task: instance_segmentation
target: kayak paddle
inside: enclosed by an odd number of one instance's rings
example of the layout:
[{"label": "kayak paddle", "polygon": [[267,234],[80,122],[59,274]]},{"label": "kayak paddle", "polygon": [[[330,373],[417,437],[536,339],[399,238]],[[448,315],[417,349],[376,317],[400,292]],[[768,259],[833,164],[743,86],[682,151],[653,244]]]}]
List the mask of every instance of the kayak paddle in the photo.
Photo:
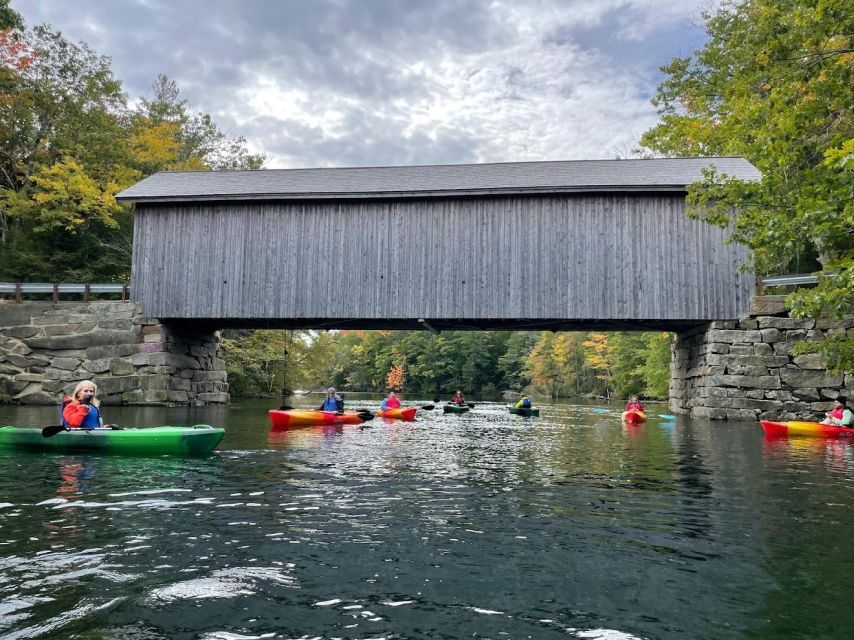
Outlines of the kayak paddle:
[{"label": "kayak paddle", "polygon": [[363,410],[356,414],[361,420],[367,421],[372,420],[375,416],[374,414],[367,410]]},{"label": "kayak paddle", "polygon": [[677,416],[670,414],[658,414],[657,413],[658,417],[669,420],[675,420]]},{"label": "kayak paddle", "polygon": [[610,411],[609,409],[603,408],[595,408],[594,407],[593,412],[598,413],[609,413]]},{"label": "kayak paddle", "polygon": [[435,405],[431,404],[427,404],[429,405],[423,405],[422,404],[421,409],[429,411],[435,409]]},{"label": "kayak paddle", "polygon": [[55,435],[60,432],[65,430],[65,427],[61,425],[52,425],[46,427],[42,429],[41,433],[44,438],[49,438]]}]

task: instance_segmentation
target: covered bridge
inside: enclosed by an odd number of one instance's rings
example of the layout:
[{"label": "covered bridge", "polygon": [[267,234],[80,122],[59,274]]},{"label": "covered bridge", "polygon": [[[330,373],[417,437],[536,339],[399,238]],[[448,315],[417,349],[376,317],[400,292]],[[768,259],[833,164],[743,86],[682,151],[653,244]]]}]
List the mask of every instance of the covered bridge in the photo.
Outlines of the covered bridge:
[{"label": "covered bridge", "polygon": [[211,327],[446,329],[502,328],[539,330],[648,329],[682,331],[713,320],[737,318],[745,312],[755,284],[752,275],[738,270],[747,253],[743,247],[725,242],[728,232],[685,217],[685,186],[701,179],[702,169],[714,166],[719,173],[752,181],[759,178],[758,170],[741,157],[504,163],[499,164],[158,173],[122,192],[117,199],[136,203],[131,291],[149,316],[168,322],[202,323]]}]

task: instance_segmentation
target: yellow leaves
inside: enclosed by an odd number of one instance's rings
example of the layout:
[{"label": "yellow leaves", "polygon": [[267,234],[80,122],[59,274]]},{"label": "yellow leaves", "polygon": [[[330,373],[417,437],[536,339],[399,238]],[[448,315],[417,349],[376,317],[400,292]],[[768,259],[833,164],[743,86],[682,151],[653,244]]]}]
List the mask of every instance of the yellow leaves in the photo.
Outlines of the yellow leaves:
[{"label": "yellow leaves", "polygon": [[609,372],[611,359],[609,353],[609,344],[607,336],[603,333],[591,333],[589,339],[581,344],[589,350],[585,355],[585,362],[593,369],[597,372],[596,377],[602,380],[606,380],[610,378]]},{"label": "yellow leaves", "polygon": [[139,129],[130,139],[131,154],[135,162],[146,170],[151,171],[165,170],[177,162],[180,146],[178,141],[180,133],[180,126],[174,123],[164,121],[151,126],[145,126]]},{"label": "yellow leaves", "polygon": [[108,227],[115,228],[119,225],[113,216],[120,211],[120,207],[116,202],[114,196],[118,189],[118,185],[111,182],[102,187],[86,173],[82,166],[72,158],[66,158],[50,166],[39,169],[32,177],[32,181],[37,187],[32,196],[33,212],[37,219],[34,228],[38,231],[47,231],[61,229],[73,233],[82,228],[87,222],[97,221]]}]

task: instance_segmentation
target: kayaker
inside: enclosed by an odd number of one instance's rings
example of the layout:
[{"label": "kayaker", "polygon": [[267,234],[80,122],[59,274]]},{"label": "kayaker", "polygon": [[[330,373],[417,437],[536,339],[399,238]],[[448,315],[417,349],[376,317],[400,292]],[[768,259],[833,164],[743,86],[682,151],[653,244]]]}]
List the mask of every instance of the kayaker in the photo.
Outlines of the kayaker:
[{"label": "kayaker", "polygon": [[644,406],[640,401],[637,395],[634,395],[630,397],[629,401],[626,406],[624,411],[645,412]]},{"label": "kayaker", "polygon": [[103,422],[99,408],[99,402],[96,397],[97,387],[92,381],[85,380],[78,383],[72,396],[63,400],[64,408],[62,414],[62,423],[65,428],[94,429],[103,427]]},{"label": "kayaker", "polygon": [[826,413],[826,418],[821,424],[825,424],[850,428],[854,427],[854,414],[847,406],[847,398],[844,396],[838,396],[834,401],[834,405],[832,411]]},{"label": "kayaker", "polygon": [[401,404],[394,391],[390,391],[385,399],[381,403],[381,410],[384,411],[391,409],[400,408]]},{"label": "kayaker", "polygon": [[528,409],[532,408],[532,403],[528,396],[523,394],[518,402],[513,406],[516,408]]},{"label": "kayaker", "polygon": [[450,403],[455,405],[464,406],[466,403],[461,390],[457,390],[455,394]]},{"label": "kayaker", "polygon": [[334,387],[330,387],[327,392],[327,395],[319,409],[321,411],[344,413],[344,402],[341,396],[337,394]]}]

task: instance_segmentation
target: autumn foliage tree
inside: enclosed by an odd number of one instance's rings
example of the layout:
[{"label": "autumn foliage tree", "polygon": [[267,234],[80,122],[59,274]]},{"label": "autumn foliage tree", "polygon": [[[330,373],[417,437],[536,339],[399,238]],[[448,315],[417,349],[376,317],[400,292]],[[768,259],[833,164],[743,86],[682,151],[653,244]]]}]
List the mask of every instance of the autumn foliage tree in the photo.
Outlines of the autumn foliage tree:
[{"label": "autumn foliage tree", "polygon": [[[854,84],[854,13],[846,0],[726,0],[704,15],[707,43],[693,55],[674,59],[662,69],[666,75],[653,102],[659,110],[660,122],[641,137],[644,150],[667,156],[738,155],[746,157],[763,172],[760,182],[745,182],[709,170],[704,181],[691,187],[688,198],[691,214],[719,226],[732,228],[732,239],[752,249],[752,268],[760,274],[811,270],[820,273],[819,287],[798,291],[788,298],[795,316],[841,315],[854,312],[854,112],[851,95]],[[854,349],[851,336],[838,336],[822,343],[820,348],[838,368],[854,368]]]}]

